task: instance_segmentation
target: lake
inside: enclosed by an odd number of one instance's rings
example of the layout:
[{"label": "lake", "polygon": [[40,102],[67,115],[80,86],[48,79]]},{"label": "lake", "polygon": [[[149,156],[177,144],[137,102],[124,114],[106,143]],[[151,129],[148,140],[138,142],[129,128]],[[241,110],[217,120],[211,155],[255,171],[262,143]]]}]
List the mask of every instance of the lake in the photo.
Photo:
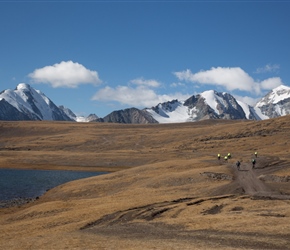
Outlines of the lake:
[{"label": "lake", "polygon": [[48,190],[52,188],[67,182],[83,178],[105,174],[107,172],[95,172],[73,171],[46,170],[30,170],[8,169],[0,169],[0,201],[11,200],[17,198],[31,198],[33,199],[44,194]]}]

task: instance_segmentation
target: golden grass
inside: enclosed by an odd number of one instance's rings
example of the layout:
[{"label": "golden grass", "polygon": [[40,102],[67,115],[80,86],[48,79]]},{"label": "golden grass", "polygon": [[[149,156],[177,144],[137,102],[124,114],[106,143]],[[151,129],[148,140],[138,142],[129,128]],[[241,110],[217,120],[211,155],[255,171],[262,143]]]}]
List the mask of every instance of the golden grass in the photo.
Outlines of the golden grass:
[{"label": "golden grass", "polygon": [[[285,200],[273,198],[276,191],[290,194],[290,183],[264,183],[272,191],[264,197],[244,193],[236,179],[214,179],[201,174],[205,172],[216,173],[231,177],[248,178],[247,173],[253,177],[270,174],[281,176],[290,176],[289,142],[290,136],[290,116],[263,121],[206,121],[194,123],[146,125],[135,125],[57,122],[0,122],[0,168],[61,169],[92,171],[107,171],[113,173],[67,183],[49,191],[37,201],[18,208],[0,209],[0,249],[246,249],[290,249],[290,202],[284,194]],[[259,169],[252,171],[249,163],[256,149],[259,153],[257,161]],[[233,157],[226,163],[216,159],[218,153],[226,155],[229,151]],[[248,172],[237,172],[233,166],[236,160],[242,161],[242,167]],[[249,180],[249,185],[256,185]]]}]

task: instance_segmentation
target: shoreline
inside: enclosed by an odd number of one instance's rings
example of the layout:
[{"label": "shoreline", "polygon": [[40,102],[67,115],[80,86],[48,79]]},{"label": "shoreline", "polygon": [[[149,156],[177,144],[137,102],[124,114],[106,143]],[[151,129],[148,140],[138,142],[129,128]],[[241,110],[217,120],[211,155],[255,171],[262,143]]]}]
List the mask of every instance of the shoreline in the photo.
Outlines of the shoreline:
[{"label": "shoreline", "polygon": [[39,199],[38,195],[36,198],[25,198],[19,197],[8,200],[0,200],[0,209],[10,208],[15,207],[19,207],[29,203],[31,203]]},{"label": "shoreline", "polygon": [[[20,196],[6,199],[3,196],[4,200],[0,199],[0,210],[8,208],[19,207],[20,207],[26,204],[31,203],[37,200],[41,197],[51,189],[63,184],[67,183],[68,182],[64,182],[50,188],[44,191],[42,194],[33,196],[34,197],[22,197]],[[99,175],[108,174],[111,172],[105,171],[92,171],[80,169],[61,169],[57,168],[52,169],[40,168],[17,168],[13,167],[7,168],[0,166],[0,170],[5,170],[26,171],[57,171],[78,172],[85,172],[100,173]],[[86,177],[83,178],[89,178],[90,176]],[[73,181],[75,180],[70,180]]]},{"label": "shoreline", "polygon": [[53,165],[43,165],[39,164],[35,165],[31,164],[22,164],[19,166],[20,164],[14,165],[16,164],[8,164],[8,166],[6,166],[0,165],[0,169],[5,169],[24,170],[42,170],[61,171],[72,171],[91,172],[105,172],[110,173],[130,168],[131,167],[105,167],[85,166],[73,166]]}]

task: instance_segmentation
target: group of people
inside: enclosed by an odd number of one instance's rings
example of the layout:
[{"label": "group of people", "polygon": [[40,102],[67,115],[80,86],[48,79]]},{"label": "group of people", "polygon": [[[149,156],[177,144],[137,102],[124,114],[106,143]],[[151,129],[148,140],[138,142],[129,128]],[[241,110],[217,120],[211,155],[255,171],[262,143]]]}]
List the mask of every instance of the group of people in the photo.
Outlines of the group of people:
[{"label": "group of people", "polygon": [[[255,158],[259,157],[258,156],[257,150],[254,154],[255,157],[251,159],[253,160],[251,160],[252,165],[252,169],[254,169],[255,168],[256,160]],[[225,157],[224,155],[224,160],[226,161],[231,158],[231,153],[228,153]],[[240,169],[241,161],[240,163],[239,159],[236,163],[236,166],[239,171]],[[218,160],[222,159],[221,158],[221,154],[218,154]]]},{"label": "group of people", "polygon": [[[225,162],[226,161],[231,158],[231,154],[229,153],[225,156],[224,157]],[[218,160],[222,159],[221,158],[221,156],[219,153],[218,155]]]}]

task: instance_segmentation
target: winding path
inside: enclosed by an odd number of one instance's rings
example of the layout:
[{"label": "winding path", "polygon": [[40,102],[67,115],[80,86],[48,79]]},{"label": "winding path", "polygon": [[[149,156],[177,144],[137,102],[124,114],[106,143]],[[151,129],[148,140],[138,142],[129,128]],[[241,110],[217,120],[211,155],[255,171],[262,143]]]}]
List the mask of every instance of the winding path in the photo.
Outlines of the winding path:
[{"label": "winding path", "polygon": [[251,163],[242,163],[239,170],[234,166],[234,178],[238,183],[245,193],[246,194],[257,197],[261,197],[273,199],[290,199],[290,195],[282,195],[279,191],[271,189],[266,183],[259,179],[259,176],[272,173],[286,166],[289,166],[289,163],[280,160],[276,157],[261,157],[257,159],[257,164],[253,170]]}]

